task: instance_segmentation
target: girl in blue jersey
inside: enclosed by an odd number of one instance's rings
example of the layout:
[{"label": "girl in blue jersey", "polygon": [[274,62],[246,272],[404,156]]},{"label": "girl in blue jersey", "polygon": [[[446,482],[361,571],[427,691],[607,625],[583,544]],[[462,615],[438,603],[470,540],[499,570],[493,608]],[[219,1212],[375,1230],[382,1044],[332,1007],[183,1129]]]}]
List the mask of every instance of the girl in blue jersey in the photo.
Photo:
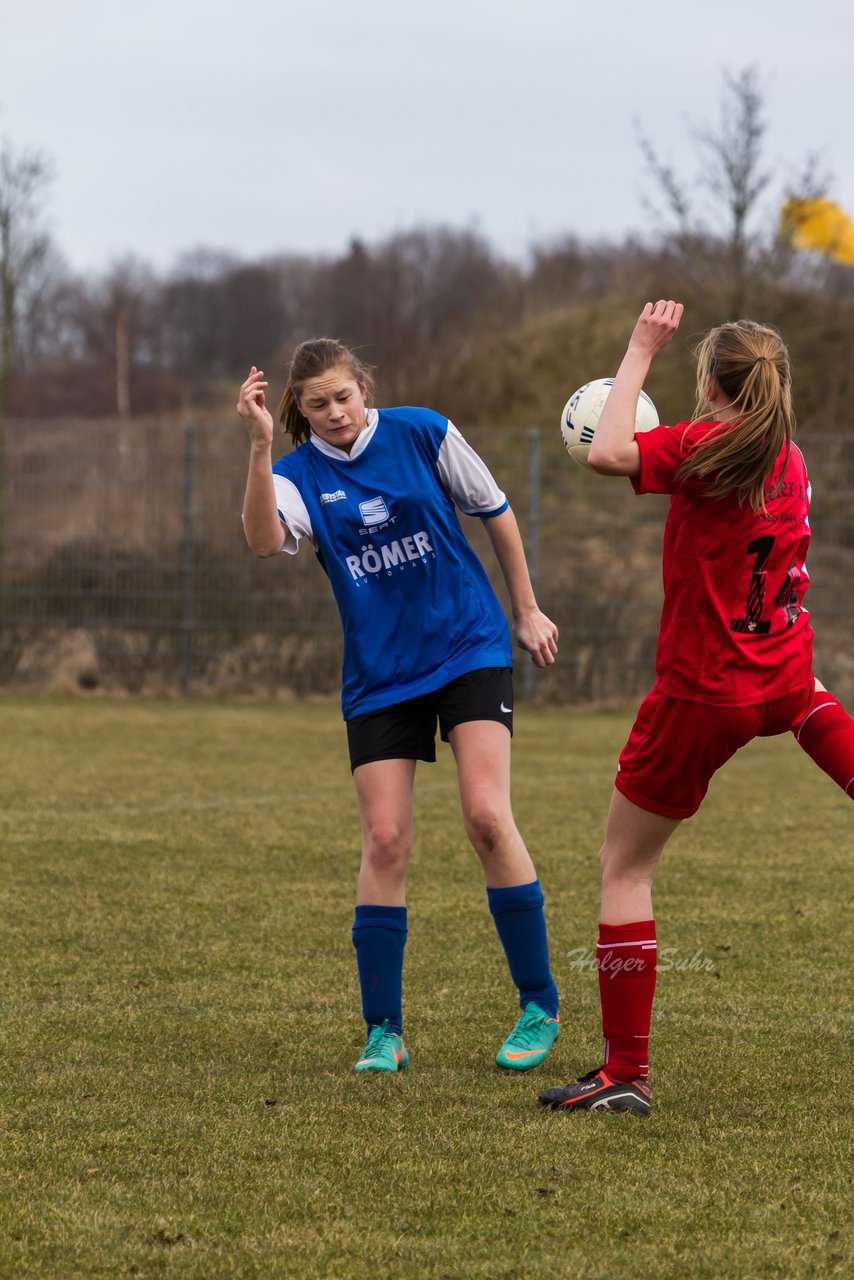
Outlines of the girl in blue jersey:
[{"label": "girl in blue jersey", "polygon": [[309,541],[332,585],[344,631],[342,705],[361,820],[362,848],[353,933],[368,1038],[355,1070],[396,1072],[410,1061],[402,1039],[402,964],[407,931],[405,879],[413,832],[413,790],[416,760],[435,761],[436,722],[456,761],[465,829],[484,867],[489,905],[520,997],[521,1016],[497,1055],[498,1065],[524,1071],[542,1062],[558,1035],[558,995],[549,964],[543,897],[534,867],[513,819],[510,801],[510,741],[512,730],[511,636],[502,609],[461,528],[456,509],[483,519],[507,586],[516,641],[541,668],[555,662],[558,629],[537,608],[515,517],[486,466],[447,418],[424,408],[371,409],[371,377],[351,350],[328,338],[301,343],[295,352],[278,416],[297,448],[272,462],[274,422],[266,406],[264,373],[253,367],[241,390],[237,408],[250,436],[250,460],[244,508],[246,540],[257,555],[295,554],[303,537]]}]

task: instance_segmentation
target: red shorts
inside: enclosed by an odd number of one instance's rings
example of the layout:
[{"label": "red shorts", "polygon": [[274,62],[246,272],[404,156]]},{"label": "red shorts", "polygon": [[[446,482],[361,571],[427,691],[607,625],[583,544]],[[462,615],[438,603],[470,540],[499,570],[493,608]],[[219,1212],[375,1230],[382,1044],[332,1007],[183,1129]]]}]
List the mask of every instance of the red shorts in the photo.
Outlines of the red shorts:
[{"label": "red shorts", "polygon": [[741,747],[757,736],[773,736],[789,731],[806,712],[813,695],[812,682],[807,688],[771,701],[749,706],[718,706],[673,699],[654,688],[642,704],[619,762],[615,786],[626,798],[643,809],[678,820],[692,816],[700,806],[713,775]]}]

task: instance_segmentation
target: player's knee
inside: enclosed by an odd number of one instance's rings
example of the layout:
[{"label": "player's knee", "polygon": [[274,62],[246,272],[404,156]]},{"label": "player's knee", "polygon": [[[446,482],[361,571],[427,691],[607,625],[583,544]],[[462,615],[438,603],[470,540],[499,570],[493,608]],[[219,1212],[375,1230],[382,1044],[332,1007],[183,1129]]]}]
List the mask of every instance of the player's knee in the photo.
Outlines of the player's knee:
[{"label": "player's knee", "polygon": [[411,842],[411,832],[410,827],[386,820],[371,825],[365,833],[363,861],[378,875],[394,875],[400,873],[405,868]]},{"label": "player's knee", "polygon": [[492,802],[487,796],[467,806],[464,816],[466,830],[471,843],[479,854],[489,854],[495,851],[505,842],[513,824],[503,805]]},{"label": "player's knee", "polygon": [[652,879],[655,863],[644,859],[620,847],[606,843],[600,850],[599,857],[602,884],[613,884],[621,881],[644,882]]}]

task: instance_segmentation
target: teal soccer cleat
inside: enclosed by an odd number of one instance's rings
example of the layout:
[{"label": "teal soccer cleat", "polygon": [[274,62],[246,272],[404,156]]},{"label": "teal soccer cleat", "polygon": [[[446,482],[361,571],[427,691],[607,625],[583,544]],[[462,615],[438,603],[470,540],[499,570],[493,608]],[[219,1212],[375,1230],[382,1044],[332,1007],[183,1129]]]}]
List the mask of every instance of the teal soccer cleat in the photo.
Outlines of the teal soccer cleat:
[{"label": "teal soccer cleat", "polygon": [[499,1051],[496,1060],[498,1066],[517,1071],[526,1071],[539,1065],[547,1056],[559,1033],[559,1018],[550,1016],[532,1002],[525,1007],[520,1018]]},{"label": "teal soccer cleat", "polygon": [[387,1030],[387,1021],[373,1027],[369,1035],[362,1055],[354,1069],[358,1072],[396,1072],[409,1066],[409,1056],[404,1046],[402,1037],[398,1034]]}]

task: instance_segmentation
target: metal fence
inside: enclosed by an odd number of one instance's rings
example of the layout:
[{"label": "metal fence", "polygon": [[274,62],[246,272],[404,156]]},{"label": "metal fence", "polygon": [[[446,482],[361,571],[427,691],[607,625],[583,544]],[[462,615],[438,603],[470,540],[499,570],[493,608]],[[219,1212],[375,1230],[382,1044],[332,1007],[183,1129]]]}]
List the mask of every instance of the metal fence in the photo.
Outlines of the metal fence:
[{"label": "metal fence", "polygon": [[[238,421],[98,421],[7,422],[0,550],[0,683],[43,688],[281,696],[334,693],[339,685],[340,627],[328,583],[310,551],[258,561],[244,544],[240,520],[247,454],[245,434]],[[650,686],[661,597],[660,546],[666,499],[634,497],[627,482],[588,474],[568,460],[556,429],[473,429],[465,433],[509,494],[524,536],[541,606],[561,628],[561,651],[557,666],[541,673],[521,658],[519,688],[527,696],[563,702],[636,698]],[[854,667],[850,639],[854,608],[854,523],[849,496],[854,478],[854,443],[840,436],[803,436],[813,487],[811,585],[808,599],[816,631],[816,671],[847,702],[854,700]],[[505,598],[480,521],[462,518],[463,524]]]}]

